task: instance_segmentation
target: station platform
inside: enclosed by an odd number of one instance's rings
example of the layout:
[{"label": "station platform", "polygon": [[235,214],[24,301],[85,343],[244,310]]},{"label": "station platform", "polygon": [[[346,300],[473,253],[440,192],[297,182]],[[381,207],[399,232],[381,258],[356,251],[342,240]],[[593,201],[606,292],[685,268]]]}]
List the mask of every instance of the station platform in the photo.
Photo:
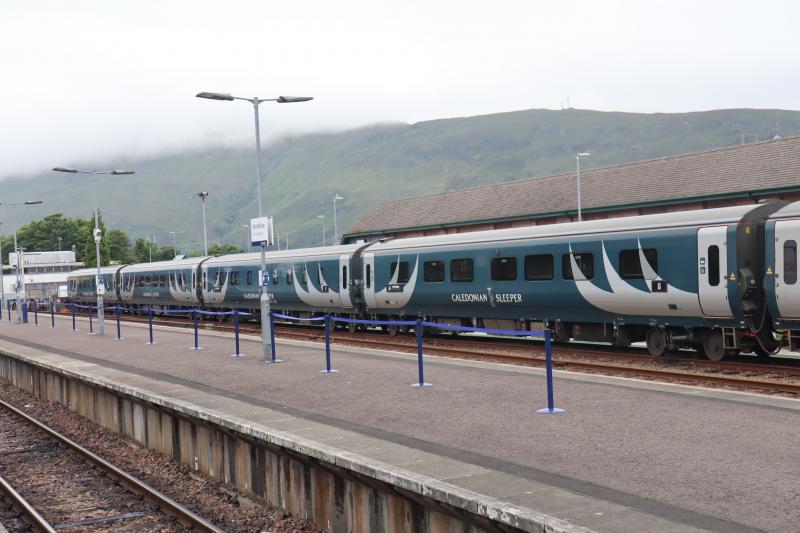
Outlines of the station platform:
[{"label": "station platform", "polygon": [[146,345],[148,331],[141,325],[123,324],[124,340],[118,341],[110,320],[104,336],[87,336],[88,323],[79,319],[80,332],[72,333],[68,318],[57,318],[56,327],[0,323],[0,352],[137,389],[138,393],[164,396],[254,427],[287,445],[323,451],[339,464],[442,498],[449,505],[470,508],[530,531],[672,532],[677,531],[793,531],[800,525],[800,400],[556,371],[555,404],[567,411],[557,415],[536,414],[547,403],[543,369],[426,356],[426,380],[434,385],[420,390],[409,387],[416,379],[416,355],[334,346],[332,353],[334,374],[324,374],[324,345],[278,339],[279,364],[264,364],[258,339],[241,337],[242,358],[234,358],[232,335],[200,331],[201,351],[193,351],[193,332],[157,326],[155,346]]}]

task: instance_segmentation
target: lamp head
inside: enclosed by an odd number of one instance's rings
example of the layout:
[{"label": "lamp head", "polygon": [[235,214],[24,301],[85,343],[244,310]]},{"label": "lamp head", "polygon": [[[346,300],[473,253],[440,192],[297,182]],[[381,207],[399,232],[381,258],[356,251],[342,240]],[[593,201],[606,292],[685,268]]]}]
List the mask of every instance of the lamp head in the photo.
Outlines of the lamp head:
[{"label": "lamp head", "polygon": [[576,155],[579,157],[584,157],[589,156],[592,154],[588,152],[583,152]]},{"label": "lamp head", "polygon": [[202,199],[201,200],[205,201],[205,199],[209,196],[209,192],[205,191],[197,193],[197,196]]},{"label": "lamp head", "polygon": [[55,167],[51,170],[54,171],[61,172],[74,173],[78,173],[77,169],[72,168],[60,167]]},{"label": "lamp head", "polygon": [[37,200],[32,200],[34,201],[29,200],[24,202],[24,205],[38,205],[43,203],[43,201]]},{"label": "lamp head", "polygon": [[124,170],[113,170],[109,173],[112,175],[128,175],[136,173],[134,172],[136,171]]},{"label": "lamp head", "polygon": [[299,96],[301,97],[295,96],[279,96],[276,101],[279,103],[292,103],[308,101],[313,100],[313,97]]},{"label": "lamp head", "polygon": [[227,93],[204,92],[200,92],[195,97],[216,100],[229,101],[233,101],[234,99],[231,94]]}]

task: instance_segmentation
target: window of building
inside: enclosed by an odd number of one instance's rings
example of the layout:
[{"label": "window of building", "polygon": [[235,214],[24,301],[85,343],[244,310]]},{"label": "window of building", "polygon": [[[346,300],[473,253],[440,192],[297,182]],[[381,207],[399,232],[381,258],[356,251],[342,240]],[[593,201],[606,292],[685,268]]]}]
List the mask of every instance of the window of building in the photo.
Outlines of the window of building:
[{"label": "window of building", "polygon": [[720,282],[720,269],[719,248],[716,244],[708,247],[707,253],[708,257],[708,282],[710,286],[718,286]]},{"label": "window of building", "polygon": [[450,271],[451,269],[450,278],[452,282],[469,282],[473,281],[473,259],[455,259],[450,262]]},{"label": "window of building", "polygon": [[445,277],[444,261],[426,261],[424,265],[423,273],[425,282],[443,282]]},{"label": "window of building", "polygon": [[551,254],[525,255],[525,279],[530,281],[539,280],[552,280],[554,273],[554,264],[553,257]]},{"label": "window of building", "polygon": [[496,257],[492,259],[491,266],[491,272],[492,280],[499,281],[512,281],[517,279],[517,261],[516,257]]},{"label": "window of building", "polygon": [[791,285],[797,283],[797,245],[795,240],[787,240],[784,245],[784,283]]},{"label": "window of building", "polygon": [[[619,256],[619,268],[620,276],[625,279],[644,279],[638,247],[637,249],[621,250]],[[645,258],[654,272],[658,272],[657,250],[652,248],[642,250]]]},{"label": "window of building", "polygon": [[399,271],[397,277],[397,284],[403,284],[408,283],[410,278],[410,274],[409,263],[406,261],[399,262],[392,262],[390,266],[391,276],[394,277],[395,273],[399,267]]},{"label": "window of building", "polygon": [[[581,252],[583,253],[572,253],[581,272],[586,279],[592,279],[594,274],[594,265],[593,254],[591,253]],[[574,279],[570,257],[570,254],[564,254],[562,257],[562,273],[563,279],[568,280]]]}]

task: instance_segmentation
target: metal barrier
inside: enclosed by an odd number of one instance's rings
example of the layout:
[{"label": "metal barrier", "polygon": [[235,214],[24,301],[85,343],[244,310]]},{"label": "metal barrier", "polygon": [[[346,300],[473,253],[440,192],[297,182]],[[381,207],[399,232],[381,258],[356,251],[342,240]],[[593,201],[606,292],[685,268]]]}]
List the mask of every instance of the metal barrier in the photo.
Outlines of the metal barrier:
[{"label": "metal barrier", "polygon": [[[551,332],[547,330],[511,330],[458,326],[425,321],[419,318],[415,320],[370,320],[335,317],[329,314],[319,317],[302,318],[271,312],[269,316],[272,336],[272,344],[271,360],[266,358],[265,362],[276,363],[281,361],[277,357],[274,339],[274,318],[302,322],[323,322],[325,334],[325,367],[320,373],[331,374],[338,372],[331,365],[331,324],[336,322],[349,324],[372,325],[414,326],[417,343],[417,359],[418,381],[409,386],[421,389],[433,386],[424,380],[423,333],[425,327],[454,331],[480,333],[507,336],[532,336],[543,337],[545,342],[547,395],[547,407],[537,410],[537,412],[547,414],[561,413],[565,410],[554,406]],[[194,327],[194,346],[190,348],[196,351],[203,349],[199,345],[199,315],[221,316],[230,315],[234,316],[235,352],[231,355],[238,358],[245,355],[240,352],[239,317],[251,314],[236,309],[229,311],[208,311],[199,309],[167,310],[161,309],[160,313],[191,313]],[[76,308],[88,309],[90,335],[93,334],[92,313],[95,306],[70,303],[72,322],[72,332],[76,331]],[[123,340],[121,334],[120,311],[131,311],[119,305],[108,308],[115,311],[117,334],[116,340]],[[156,344],[153,334],[153,307],[148,307],[148,323],[149,345]],[[55,328],[54,313],[54,303],[51,301],[51,326]],[[34,302],[34,316],[38,326],[38,315],[37,306]],[[8,312],[10,322],[10,301]]]}]

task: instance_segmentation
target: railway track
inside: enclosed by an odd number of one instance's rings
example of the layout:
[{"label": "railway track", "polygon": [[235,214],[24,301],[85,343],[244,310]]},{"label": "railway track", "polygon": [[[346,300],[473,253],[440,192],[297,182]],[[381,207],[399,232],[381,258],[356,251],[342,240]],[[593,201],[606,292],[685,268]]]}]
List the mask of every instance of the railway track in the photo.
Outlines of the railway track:
[{"label": "railway track", "polygon": [[12,513],[4,513],[0,506],[0,525],[5,525],[9,531],[65,532],[78,531],[221,531],[212,524],[170,498],[133,477],[71,440],[34,419],[12,405],[0,400],[0,408],[4,413],[0,420],[0,490],[6,503],[16,510]]},{"label": "railway track", "polygon": [[[619,348],[605,348],[597,346],[553,343],[554,368],[579,372],[612,375],[713,387],[733,388],[774,394],[776,393],[800,397],[800,362],[756,363],[740,360],[716,362],[673,353],[661,358],[652,357],[643,350],[634,348],[621,353]],[[545,366],[544,344],[531,339],[514,339],[502,340],[490,337],[441,336],[436,335],[425,338],[424,349],[426,354],[477,360],[485,360],[531,366]],[[334,331],[331,340],[333,344],[397,351],[416,352],[416,338],[412,335],[389,336],[383,333],[364,331],[355,333]],[[299,325],[288,326],[276,324],[276,337],[324,343],[324,333],[320,327]],[[165,320],[160,317],[153,324],[181,327],[193,327],[192,321],[171,317]],[[200,323],[203,329],[232,332],[234,327],[228,323],[205,321]],[[242,323],[239,328],[241,333],[259,335],[261,330],[257,325]],[[147,323],[147,319],[139,317],[126,317],[127,321]]]}]

